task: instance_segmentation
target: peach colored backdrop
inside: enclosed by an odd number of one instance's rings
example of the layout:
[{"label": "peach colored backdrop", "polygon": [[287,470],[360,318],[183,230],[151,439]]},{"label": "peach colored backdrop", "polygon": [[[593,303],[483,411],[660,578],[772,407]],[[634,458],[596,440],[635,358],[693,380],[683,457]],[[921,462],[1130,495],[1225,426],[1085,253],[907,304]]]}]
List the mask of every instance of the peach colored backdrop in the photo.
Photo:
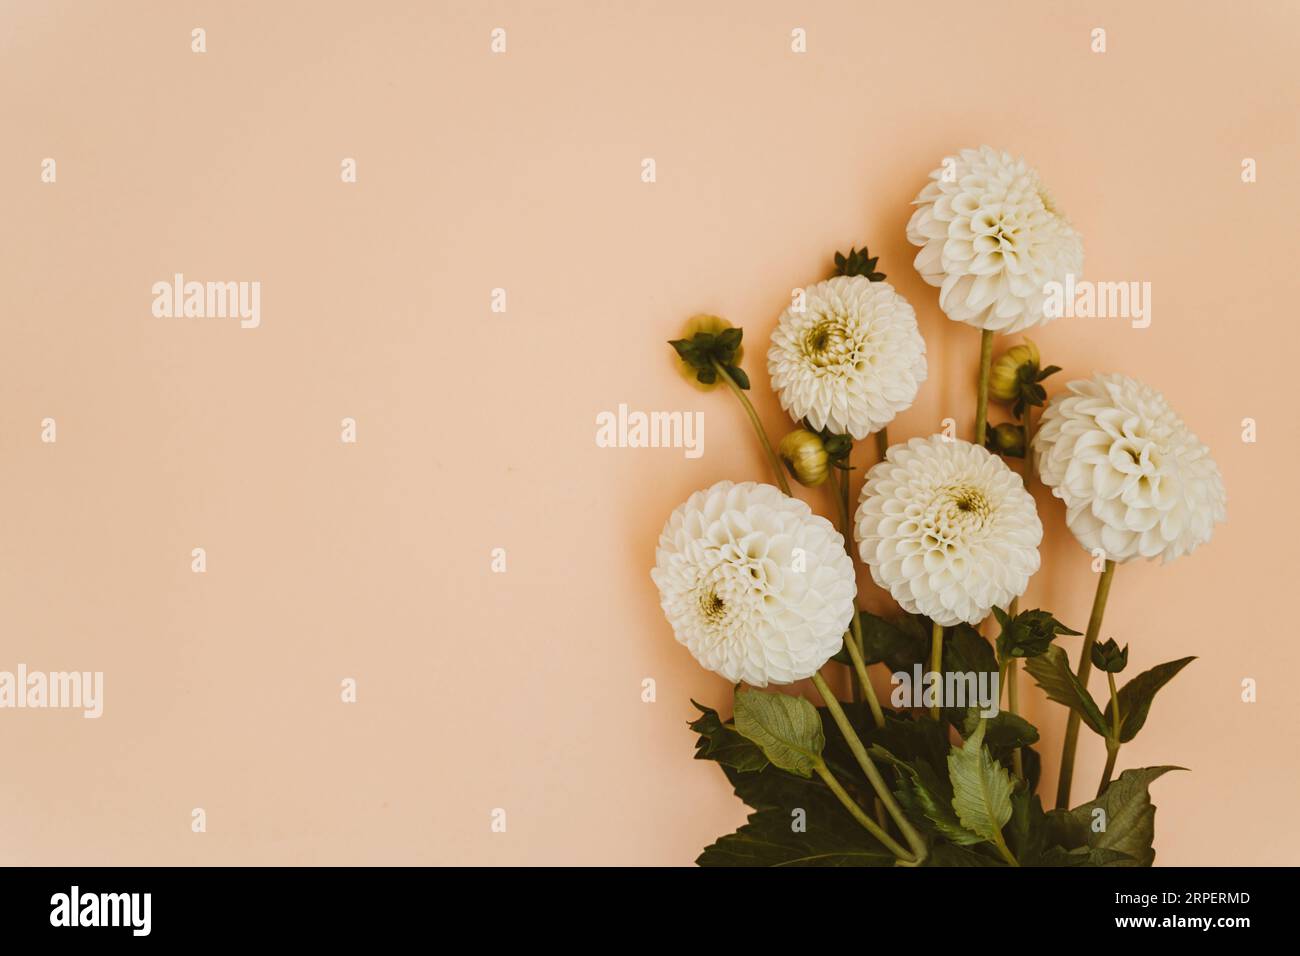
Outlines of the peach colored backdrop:
[{"label": "peach colored backdrop", "polygon": [[[1164,692],[1120,766],[1172,763],[1192,768],[1155,784],[1159,863],[1300,863],[1296,734],[1296,413],[1298,7],[1293,3],[320,3],[5,3],[0,11],[0,276],[5,294],[0,371],[0,668],[104,670],[105,715],[96,722],[64,711],[0,710],[0,863],[683,863],[745,816],[714,766],[691,760],[690,697],[725,706],[729,690],[674,643],[648,576],[657,532],[672,506],[715,479],[767,477],[740,410],[726,394],[697,395],[672,371],[667,340],[692,311],[715,311],[746,327],[755,399],[770,430],[785,430],[761,357],[789,290],[825,276],[832,251],[868,241],[894,284],[918,307],[932,377],[893,435],[930,434],[951,414],[969,431],[978,334],[947,321],[911,267],[907,204],[945,153],[984,141],[1028,156],[1085,237],[1088,278],[1151,281],[1155,321],[1143,331],[1116,320],[1060,320],[1035,337],[1069,377],[1107,368],[1138,374],[1162,390],[1216,454],[1229,490],[1229,520],[1209,547],[1168,567],[1121,567],[1104,632],[1132,645],[1132,669],[1192,653],[1200,658]],[[594,416],[623,402],[636,409],[706,411],[706,454],[596,448]],[[178,271],[195,280],[260,280],[262,325],[152,317],[150,285]],[[1087,559],[1039,489],[1050,545],[1028,598],[1081,627],[1094,585]],[[1049,738],[1044,777],[1050,800],[1064,713],[1033,690],[1028,707]],[[1085,735],[1076,788],[1095,786],[1104,749]],[[507,53],[489,53],[490,29],[507,28]],[[191,548],[207,548],[208,573],[190,573]],[[358,443],[340,443],[341,418],[358,420]],[[1258,680],[1259,703],[1240,703],[1242,678]],[[492,288],[508,289],[508,313],[489,311]],[[339,181],[344,157],[358,160],[358,183]],[[1258,183],[1240,182],[1242,158],[1258,161]],[[58,420],[57,444],[39,441],[44,417]],[[1107,29],[1107,53],[1090,52],[1090,30]],[[791,29],[807,30],[808,53],[790,52]],[[358,703],[339,702],[345,677],[358,680]],[[1258,443],[1240,441],[1244,417],[1258,419]],[[641,158],[656,159],[658,182],[640,182]],[[57,160],[57,183],[39,181],[43,158]],[[193,27],[206,29],[207,53],[190,52]],[[495,547],[507,548],[508,572],[490,572]],[[507,833],[489,832],[496,807],[507,809]],[[194,807],[206,809],[207,833],[190,832]],[[641,702],[644,677],[657,680],[658,702]]]}]

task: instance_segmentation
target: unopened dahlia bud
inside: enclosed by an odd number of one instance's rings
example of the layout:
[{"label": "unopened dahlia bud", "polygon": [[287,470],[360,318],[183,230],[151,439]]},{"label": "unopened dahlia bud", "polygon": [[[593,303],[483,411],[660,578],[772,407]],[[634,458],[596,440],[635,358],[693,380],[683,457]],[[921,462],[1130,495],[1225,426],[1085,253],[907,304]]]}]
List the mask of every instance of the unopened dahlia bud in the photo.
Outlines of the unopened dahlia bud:
[{"label": "unopened dahlia bud", "polygon": [[988,434],[987,443],[989,450],[1006,457],[1024,458],[1025,452],[1024,432],[1020,427],[1012,423],[1001,423],[990,430]]},{"label": "unopened dahlia bud", "polygon": [[1039,369],[1040,355],[1035,343],[1025,337],[1023,344],[1012,347],[993,363],[989,380],[989,396],[1005,403],[1012,403],[1020,396],[1021,368],[1025,366],[1031,366],[1032,370],[1024,373],[1024,381],[1035,382]]},{"label": "unopened dahlia bud", "polygon": [[804,429],[798,429],[786,435],[779,444],[778,454],[789,472],[799,484],[808,487],[815,487],[824,483],[829,475],[830,457],[821,437],[815,433]]},{"label": "unopened dahlia bud", "polygon": [[1107,641],[1095,643],[1091,650],[1091,660],[1094,666],[1103,672],[1116,673],[1123,671],[1127,664],[1128,652],[1128,645],[1121,650],[1114,639],[1108,639]]}]

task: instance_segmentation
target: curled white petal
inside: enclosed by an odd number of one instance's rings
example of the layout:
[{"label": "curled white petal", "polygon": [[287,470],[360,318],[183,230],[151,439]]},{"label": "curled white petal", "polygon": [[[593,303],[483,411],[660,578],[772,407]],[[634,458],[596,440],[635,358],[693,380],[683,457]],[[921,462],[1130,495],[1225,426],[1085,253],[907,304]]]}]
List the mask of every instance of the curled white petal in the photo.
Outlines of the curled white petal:
[{"label": "curled white petal", "polygon": [[963,151],[930,174],[930,181],[918,196],[907,230],[909,242],[921,248],[913,263],[926,282],[941,289],[940,306],[949,318],[981,329],[1011,334],[1050,320],[1044,309],[1049,281],[1064,284],[1066,276],[1081,277],[1083,264],[1082,239],[1059,210],[1035,170],[1007,153],[985,146]]},{"label": "curled white petal", "polygon": [[1020,477],[998,457],[972,443],[935,436],[915,439],[889,448],[886,458],[868,472],[855,518],[855,533],[861,555],[877,584],[888,590],[906,611],[927,616],[942,626],[979,623],[995,606],[1004,608],[1024,591],[1032,574],[1039,568],[1042,527],[1033,502]]},{"label": "curled white petal", "polygon": [[768,352],[768,371],[783,408],[797,420],[805,419],[817,430],[826,429],[861,439],[887,425],[899,412],[909,408],[927,374],[925,347],[911,305],[886,282],[873,282],[862,276],[838,276],[807,288],[801,312],[791,307],[781,315]]},{"label": "curled white petal", "polygon": [[671,515],[660,536],[651,575],[660,592],[661,606],[678,639],[704,667],[733,682],[742,681],[757,686],[784,684],[812,676],[838,651],[853,615],[856,586],[854,570],[842,537],[827,520],[814,514],[807,505],[766,484],[723,481],[693,495]]},{"label": "curled white petal", "polygon": [[1075,381],[1045,409],[1032,447],[1041,479],[1066,504],[1066,522],[1085,550],[1102,550],[1107,558],[1121,563],[1137,557],[1173,560],[1211,539],[1214,524],[1226,518],[1226,495],[1220,472],[1207,447],[1184,425],[1159,392],[1134,379],[1118,374],[1099,374],[1089,379]]}]

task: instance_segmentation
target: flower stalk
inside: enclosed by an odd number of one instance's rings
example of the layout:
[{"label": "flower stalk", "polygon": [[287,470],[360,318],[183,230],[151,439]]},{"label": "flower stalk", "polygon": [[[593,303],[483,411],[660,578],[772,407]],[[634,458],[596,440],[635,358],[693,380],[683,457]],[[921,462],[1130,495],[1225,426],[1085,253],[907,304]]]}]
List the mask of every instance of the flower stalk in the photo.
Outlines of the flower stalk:
[{"label": "flower stalk", "polygon": [[991,370],[994,338],[994,331],[982,330],[975,428],[975,444],[983,447],[985,443],[987,428],[988,394],[989,379]]},{"label": "flower stalk", "polygon": [[[935,674],[938,681],[939,690],[941,696],[943,683],[942,678],[942,646],[944,630],[943,626],[934,621],[932,628],[930,667],[931,672]],[[938,722],[941,718],[941,703],[935,703],[930,710],[930,717]]]},{"label": "flower stalk", "polygon": [[[857,682],[855,686],[859,687],[870,709],[874,723],[879,729],[885,726],[883,711],[868,674],[864,654],[864,642],[859,611],[855,600],[854,614],[850,626],[850,632],[846,635],[845,644],[851,659]],[[847,474],[841,479],[835,472],[839,470],[832,468],[833,495],[838,505],[845,548],[852,559],[852,529],[848,501],[848,481]]]},{"label": "flower stalk", "polygon": [[718,375],[736,396],[741,403],[754,428],[782,491],[787,495],[791,495],[791,489],[784,469],[774,450],[759,418],[752,404],[739,386],[720,363],[714,360],[713,365]]},{"label": "flower stalk", "polygon": [[835,777],[823,760],[819,760],[813,769],[857,822],[866,829],[900,861],[911,863],[915,859],[875,821],[868,816],[847,792]]},{"label": "flower stalk", "polygon": [[811,680],[821,696],[859,765],[881,801],[911,848],[913,856],[908,862],[915,864],[920,862],[925,858],[927,851],[926,845],[919,833],[903,813],[889,788],[848,719],[838,699],[819,673],[813,673]]},{"label": "flower stalk", "polygon": [[[1080,684],[1086,688],[1092,665],[1091,654],[1099,634],[1116,564],[1113,560],[1107,559],[1098,582],[1091,613],[1081,653],[1077,674]],[[1068,718],[1062,754],[1056,799],[1056,809],[1068,809],[1081,718],[1077,711],[1071,710]]]}]

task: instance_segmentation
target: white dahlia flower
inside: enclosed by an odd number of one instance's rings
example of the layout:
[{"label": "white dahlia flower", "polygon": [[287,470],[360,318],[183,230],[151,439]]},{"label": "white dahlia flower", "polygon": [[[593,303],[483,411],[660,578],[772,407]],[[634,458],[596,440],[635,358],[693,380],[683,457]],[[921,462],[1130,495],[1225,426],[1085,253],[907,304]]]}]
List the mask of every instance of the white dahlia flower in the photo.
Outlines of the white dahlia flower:
[{"label": "white dahlia flower", "polygon": [[899,412],[911,406],[927,373],[924,341],[919,332],[913,307],[886,282],[872,282],[864,276],[838,276],[807,288],[803,312],[788,308],[779,319],[768,354],[768,371],[783,408],[797,420],[806,419],[814,428],[861,439],[887,425]]},{"label": "white dahlia flower", "polygon": [[1075,381],[1045,409],[1032,446],[1041,478],[1065,504],[1067,525],[1086,550],[1101,549],[1114,562],[1159,556],[1166,562],[1187,553],[1211,538],[1214,524],[1226,518],[1226,497],[1221,475],[1207,448],[1185,425],[1158,391],[1120,374],[1098,374],[1090,379]]},{"label": "white dahlia flower", "polygon": [[1080,277],[1083,264],[1082,239],[1056,207],[1036,171],[1008,154],[986,147],[966,149],[930,174],[931,180],[912,203],[917,206],[907,226],[908,241],[922,248],[913,264],[928,284],[940,287],[940,306],[949,318],[983,329],[1010,335],[1051,319],[1044,311],[1047,282],[1064,283],[1067,273]]},{"label": "white dahlia flower", "polygon": [[1033,502],[1020,477],[998,457],[975,444],[933,436],[889,447],[886,458],[868,472],[856,516],[856,535],[861,555],[877,584],[888,590],[906,611],[925,615],[941,625],[978,624],[995,606],[1004,608],[1025,590],[1030,576],[1038,569],[1042,527]]},{"label": "white dahlia flower", "polygon": [[732,682],[743,681],[758,687],[790,683],[813,675],[838,651],[853,616],[856,593],[855,573],[841,536],[826,519],[812,513],[807,504],[763,483],[722,481],[693,495],[673,512],[660,535],[652,577],[659,590],[662,607],[679,642],[685,645],[703,666]]}]

